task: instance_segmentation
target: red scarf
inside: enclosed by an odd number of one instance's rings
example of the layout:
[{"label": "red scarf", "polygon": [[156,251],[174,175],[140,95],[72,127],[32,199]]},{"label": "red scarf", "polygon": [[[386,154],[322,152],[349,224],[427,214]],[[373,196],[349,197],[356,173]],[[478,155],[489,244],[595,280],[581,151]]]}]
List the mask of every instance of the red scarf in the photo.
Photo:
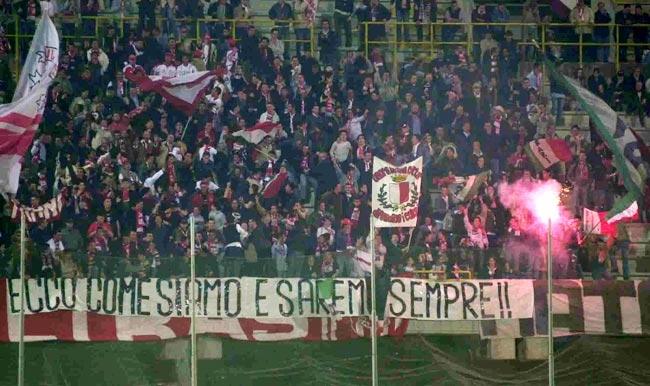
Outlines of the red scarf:
[{"label": "red scarf", "polygon": [[145,217],[142,211],[142,210],[136,208],[135,210],[136,222],[136,232],[138,233],[142,233],[145,231],[146,223]]}]

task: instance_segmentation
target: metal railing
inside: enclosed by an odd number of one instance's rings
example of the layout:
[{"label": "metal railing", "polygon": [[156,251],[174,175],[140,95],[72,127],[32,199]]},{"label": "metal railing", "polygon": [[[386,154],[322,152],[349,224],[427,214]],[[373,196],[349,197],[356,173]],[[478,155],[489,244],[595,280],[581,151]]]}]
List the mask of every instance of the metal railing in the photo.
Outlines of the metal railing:
[{"label": "metal railing", "polygon": [[[179,39],[178,32],[181,26],[187,26],[190,33],[181,39],[189,39],[193,42],[201,42],[204,33],[214,31],[217,26],[221,25],[230,30],[233,40],[238,41],[242,39],[240,27],[244,28],[249,24],[255,25],[258,32],[258,37],[269,35],[273,28],[279,27],[281,31],[281,39],[285,44],[285,53],[289,52],[289,45],[294,47],[299,44],[308,47],[312,57],[315,53],[316,39],[318,32],[312,23],[292,21],[278,22],[268,19],[226,19],[220,20],[209,17],[201,18],[178,18],[173,20],[174,30],[169,33]],[[118,37],[123,38],[128,31],[137,29],[139,21],[137,16],[122,14],[91,16],[77,15],[72,16],[56,15],[53,19],[59,27],[61,40],[87,40],[102,39],[105,29],[110,25],[114,26]],[[13,42],[14,69],[17,77],[20,69],[21,54],[26,52],[27,47],[22,44],[31,40],[34,28],[29,29],[30,23],[20,20],[19,15],[14,15],[13,26],[8,26],[9,32],[4,36]],[[299,39],[292,36],[297,26],[303,28],[308,31],[308,39]],[[164,24],[170,22],[158,17],[155,25],[163,30]],[[212,42],[222,42],[222,36],[211,36]],[[65,34],[70,30],[74,31],[74,34]],[[87,33],[92,30],[92,34]],[[20,51],[25,48],[25,52]]]},{"label": "metal railing", "polygon": [[[517,41],[517,47],[522,48],[539,46],[543,52],[554,46],[567,48],[571,47],[576,49],[578,53],[577,60],[572,61],[582,65],[585,61],[586,52],[591,48],[606,47],[613,51],[614,56],[612,62],[616,65],[616,69],[620,69],[621,63],[628,58],[620,58],[621,51],[631,48],[650,48],[649,42],[633,42],[630,30],[637,27],[645,27],[650,28],[650,24],[636,24],[632,26],[625,26],[614,24],[585,24],[577,25],[569,23],[525,23],[519,22],[497,23],[465,23],[457,22],[453,23],[437,22],[433,23],[399,22],[392,20],[386,22],[369,22],[363,23],[364,48],[367,56],[373,47],[380,47],[384,53],[387,49],[396,59],[401,52],[408,52],[412,54],[427,54],[432,58],[441,50],[451,47],[464,47],[469,58],[477,59],[476,54],[482,38],[477,33],[494,32],[496,27],[503,31],[521,31],[522,39]],[[609,28],[609,33],[606,42],[585,41],[585,35],[593,36],[591,32],[587,34],[576,33],[576,29],[587,28],[592,31],[594,27],[599,28]],[[417,41],[407,41],[398,39],[397,29],[402,31],[422,29],[422,35],[427,38]],[[552,32],[556,34],[558,30],[569,30],[575,40],[569,41],[548,39]],[[374,30],[374,35],[381,35],[382,39],[374,40],[368,34]],[[625,32],[626,40],[621,40],[622,32]],[[478,27],[486,30],[477,31]],[[445,35],[452,37],[445,39]],[[611,61],[606,57],[607,62]]]},{"label": "metal railing", "polygon": [[[524,50],[537,44],[544,52],[550,47],[559,47],[563,49],[577,49],[577,63],[584,64],[586,51],[606,46],[613,50],[612,61],[618,70],[625,59],[620,57],[621,53],[630,49],[641,49],[649,47],[648,43],[630,42],[632,35],[630,29],[636,27],[650,27],[650,24],[636,24],[632,26],[623,26],[615,24],[594,24],[577,26],[570,23],[543,23],[539,24],[518,22],[500,23],[452,23],[436,22],[432,23],[398,22],[394,19],[387,22],[364,22],[358,26],[360,34],[359,40],[368,56],[372,48],[377,47],[398,59],[400,53],[423,55],[433,58],[442,50],[460,46],[465,48],[468,58],[476,60],[476,55],[480,53],[480,28],[495,30],[519,31],[523,37],[516,45]],[[236,41],[241,40],[242,29],[236,26],[255,25],[262,36],[268,34],[273,27],[281,26],[282,40],[285,44],[285,52],[289,52],[289,46],[307,45],[312,56],[317,52],[317,44],[316,40],[320,27],[316,27],[316,23],[304,24],[291,21],[279,23],[273,20],[256,17],[255,19],[230,19],[218,20],[209,18],[197,18],[175,19],[173,22],[176,29],[181,25],[189,27],[191,36],[182,37],[196,42],[201,40],[203,33],[219,25],[229,29]],[[138,23],[138,17],[124,14],[95,16],[56,16],[55,21],[62,26],[68,26],[64,31],[74,30],[74,34],[62,34],[62,40],[98,39],[102,37],[105,27],[110,24],[114,26],[119,37],[123,37],[126,31],[134,29]],[[22,43],[31,39],[33,30],[25,33],[24,23],[16,14],[13,30],[5,36],[13,41],[13,47],[16,64],[20,63]],[[584,41],[584,34],[575,34],[576,27],[593,29],[595,27],[610,29],[608,43]],[[397,29],[415,31],[422,35],[422,39],[418,41],[408,41],[398,40]],[[574,33],[575,41],[549,40],[549,32],[565,31],[569,29]],[[296,39],[294,33],[297,24],[309,31],[308,39]],[[157,25],[162,26],[170,21],[157,17]],[[375,39],[369,35],[380,35],[381,39]],[[212,36],[213,41],[220,41],[220,37]],[[627,39],[621,40],[622,32]],[[536,43],[532,40],[538,36]],[[176,31],[171,31],[177,37]],[[15,65],[16,70],[21,66]]]},{"label": "metal railing", "polygon": [[[486,269],[489,259],[494,258],[498,267],[499,277],[537,279],[545,272],[545,258],[541,250],[517,244],[498,245],[485,249],[459,246],[443,250],[436,249],[428,250],[423,245],[401,246],[399,255],[395,255],[395,250],[387,259],[391,262],[391,274],[412,276],[423,279],[437,280],[480,279],[489,278]],[[366,277],[370,274],[357,257],[356,249],[307,254],[302,251],[292,251],[279,263],[284,269],[279,268],[277,259],[261,250],[252,252],[246,245],[243,256],[238,257],[226,256],[223,250],[212,252],[198,245],[195,255],[197,277],[292,277],[315,278],[327,277],[321,270],[321,264],[326,254],[330,254],[336,265],[336,277]],[[89,277],[94,278],[145,277],[170,278],[189,276],[190,270],[189,248],[174,247],[174,251],[163,254],[152,254],[145,249],[133,251],[130,257],[108,252],[89,252],[85,249],[73,252],[60,252],[48,269],[33,271],[33,267],[26,273],[31,277]],[[571,278],[582,277],[582,273],[591,271],[589,263],[580,261],[568,256],[563,258],[556,257],[557,266],[554,270],[557,278]],[[0,266],[0,277],[18,277],[17,257],[9,260],[8,266]],[[450,233],[449,239],[453,244],[462,243],[463,235]],[[620,258],[612,249],[612,269]]]}]

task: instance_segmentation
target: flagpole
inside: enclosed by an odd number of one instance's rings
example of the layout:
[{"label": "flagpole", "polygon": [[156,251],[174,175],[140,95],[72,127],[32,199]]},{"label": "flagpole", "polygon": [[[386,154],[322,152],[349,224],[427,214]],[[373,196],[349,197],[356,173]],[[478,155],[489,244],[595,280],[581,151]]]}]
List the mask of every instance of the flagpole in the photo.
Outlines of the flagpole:
[{"label": "flagpole", "polygon": [[195,220],[194,215],[190,215],[190,261],[191,279],[190,290],[191,312],[191,386],[197,386],[197,361],[196,356],[197,356],[196,323],[196,305],[195,286],[196,282],[195,261]]},{"label": "flagpole", "polygon": [[18,386],[24,386],[24,325],[25,313],[24,304],[25,282],[24,278],[25,272],[25,260],[26,252],[25,247],[26,225],[24,212],[21,209],[20,222],[20,276],[21,288],[19,300],[20,304],[19,333],[20,331],[19,341],[18,370]]},{"label": "flagpole", "polygon": [[555,386],[554,377],[554,353],[553,330],[552,296],[553,292],[553,275],[552,250],[552,227],[550,216],[548,220],[547,237],[547,304],[548,302],[547,309],[548,315],[547,319],[548,341],[548,386]]},{"label": "flagpole", "polygon": [[370,230],[371,234],[370,243],[371,241],[370,249],[371,271],[371,337],[372,353],[371,357],[372,363],[372,386],[378,386],[377,359],[377,328],[376,305],[376,286],[375,259],[374,255],[375,249],[375,237],[374,216],[371,215],[370,224]]},{"label": "flagpole", "polygon": [[180,139],[181,140],[183,140],[185,134],[190,122],[192,118],[192,115],[190,115],[184,127],[182,135]]}]

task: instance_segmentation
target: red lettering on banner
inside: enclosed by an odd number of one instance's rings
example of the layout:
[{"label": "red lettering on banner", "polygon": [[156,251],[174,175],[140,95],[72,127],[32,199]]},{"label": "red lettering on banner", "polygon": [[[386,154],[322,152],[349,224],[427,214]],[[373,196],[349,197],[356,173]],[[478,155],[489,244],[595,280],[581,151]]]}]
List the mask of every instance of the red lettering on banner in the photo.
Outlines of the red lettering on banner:
[{"label": "red lettering on banner", "polygon": [[117,330],[115,321],[115,317],[111,316],[88,312],[87,315],[87,326],[88,336],[90,341],[113,341],[117,340]]},{"label": "red lettering on banner", "polygon": [[[123,316],[119,317],[89,312],[65,311],[55,311],[25,315],[25,335],[27,341],[45,341],[49,340],[72,341],[134,341],[157,340],[186,336],[190,335],[190,318],[171,318],[148,316]],[[308,341],[337,340],[345,340],[358,338],[355,328],[357,318],[344,317],[338,320],[333,318],[256,319],[252,318],[224,319],[200,318],[196,332],[214,334],[235,339],[276,341],[293,340],[298,339]],[[11,314],[7,308],[7,279],[0,279],[0,341],[18,341],[19,316]],[[409,322],[403,321],[404,331]]]},{"label": "red lettering on banner", "polygon": [[187,318],[172,317],[169,321],[164,324],[173,331],[176,336],[185,336],[190,334],[191,323],[191,319]]},{"label": "red lettering on banner", "polygon": [[387,213],[380,209],[375,209],[373,212],[373,216],[378,219],[384,222],[393,223],[401,223],[405,221],[403,215],[397,214],[391,214]]},{"label": "red lettering on banner", "polygon": [[286,334],[291,333],[294,329],[294,325],[287,323],[279,323],[275,322],[271,323],[264,322],[263,319],[258,320],[254,319],[246,318],[240,318],[238,320],[242,330],[245,335],[247,340],[257,340],[254,333],[259,331],[268,334]]},{"label": "red lettering on banner", "polygon": [[406,167],[384,167],[380,169],[373,173],[372,177],[375,182],[379,182],[382,179],[388,175],[395,174],[408,174],[412,176],[417,179],[421,179],[422,174],[418,167],[412,166]]},{"label": "red lettering on banner", "polygon": [[68,311],[57,311],[53,312],[29,315],[25,315],[25,337],[54,336],[59,340],[66,341],[73,341],[74,337],[73,332],[72,313]]}]

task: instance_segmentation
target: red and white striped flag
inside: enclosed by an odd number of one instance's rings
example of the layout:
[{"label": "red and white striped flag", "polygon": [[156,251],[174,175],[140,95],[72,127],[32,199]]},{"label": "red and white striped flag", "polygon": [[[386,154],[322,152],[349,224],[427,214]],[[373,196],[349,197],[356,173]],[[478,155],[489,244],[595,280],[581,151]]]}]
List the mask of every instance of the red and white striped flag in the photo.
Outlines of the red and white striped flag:
[{"label": "red and white striped flag", "polygon": [[175,107],[184,113],[189,116],[194,112],[200,101],[204,96],[206,90],[215,78],[219,75],[219,71],[205,71],[192,73],[178,77],[168,78],[163,78],[159,76],[148,76],[141,71],[137,70],[126,75],[128,80],[132,81],[137,84],[140,89],[145,92],[155,92],[159,94]]},{"label": "red and white striped flag", "polygon": [[250,143],[258,144],[267,136],[271,136],[273,139],[276,136],[281,126],[279,124],[271,122],[259,122],[253,126],[244,130],[238,131],[232,134],[235,137],[240,137]]},{"label": "red and white striped flag", "polygon": [[18,188],[22,157],[31,144],[37,129],[42,119],[43,113],[47,100],[47,91],[50,84],[55,77],[58,69],[59,49],[59,39],[57,31],[48,14],[49,3],[42,1],[43,14],[36,31],[11,103],[0,106],[0,192],[15,194]]}]

